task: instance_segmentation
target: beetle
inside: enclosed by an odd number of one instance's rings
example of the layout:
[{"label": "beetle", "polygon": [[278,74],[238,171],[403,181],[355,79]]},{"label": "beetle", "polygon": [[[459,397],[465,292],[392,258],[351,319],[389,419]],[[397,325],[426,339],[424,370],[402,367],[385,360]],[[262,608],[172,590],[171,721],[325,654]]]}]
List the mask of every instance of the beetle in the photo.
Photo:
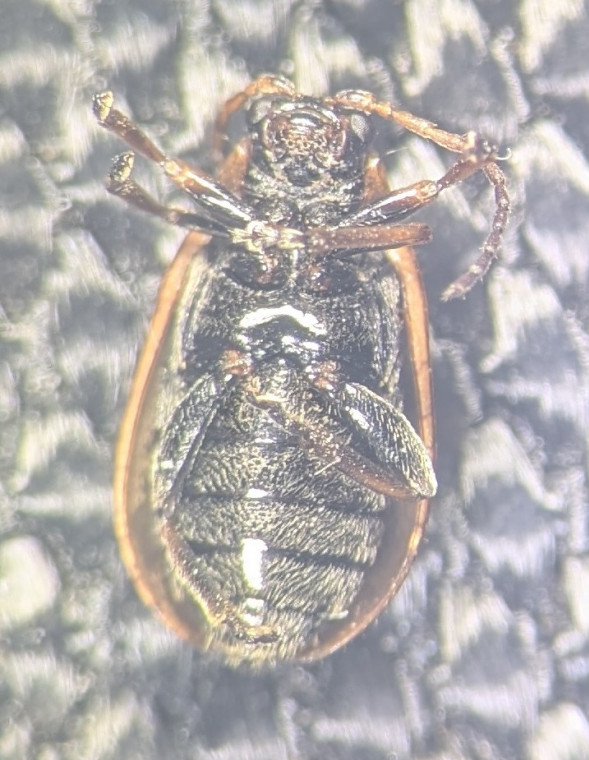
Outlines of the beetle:
[{"label": "beetle", "polygon": [[[107,182],[108,191],[141,209],[190,230],[162,282],[156,310],[139,360],[118,441],[115,468],[115,527],[123,558],[140,596],[173,630],[196,646],[220,653],[227,663],[259,667],[285,660],[311,661],[332,652],[364,630],[403,583],[424,533],[430,499],[436,491],[427,309],[413,247],[431,239],[429,226],[405,219],[437,198],[440,193],[482,170],[494,188],[496,205],[491,231],[477,261],[444,294],[445,299],[464,295],[487,271],[499,247],[509,211],[509,198],[495,148],[473,132],[461,137],[356,89],[321,98],[305,97],[285,78],[264,74],[227,102],[216,119],[216,150],[234,113],[245,112],[246,132],[222,163],[215,178],[163,153],[128,117],[113,107],[112,92],[95,95],[93,106],[98,122],[163,169],[168,178],[191,197],[194,211],[162,205],[132,179],[133,151],[116,157]],[[370,149],[374,116],[383,117],[459,156],[443,177],[389,190],[380,162]],[[405,354],[414,389],[415,425],[404,411],[400,372]]]}]

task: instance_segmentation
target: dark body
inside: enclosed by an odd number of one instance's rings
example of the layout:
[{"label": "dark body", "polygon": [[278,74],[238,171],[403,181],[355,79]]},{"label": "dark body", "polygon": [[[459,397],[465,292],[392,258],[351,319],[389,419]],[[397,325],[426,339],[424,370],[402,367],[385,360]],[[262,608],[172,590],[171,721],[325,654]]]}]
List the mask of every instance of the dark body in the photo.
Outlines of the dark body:
[{"label": "dark body", "polygon": [[[383,536],[387,498],[349,476],[339,462],[341,448],[350,448],[368,464],[376,460],[401,479],[401,467],[382,454],[394,432],[377,428],[402,424],[419,461],[423,495],[432,492],[435,481],[425,449],[399,410],[400,399],[395,396],[399,378],[402,323],[400,291],[395,272],[379,253],[357,254],[347,260],[328,258],[319,266],[304,244],[256,252],[214,240],[206,249],[210,264],[184,290],[172,332],[177,337],[162,378],[162,387],[176,388],[173,401],[165,397],[156,427],[161,437],[155,449],[152,487],[166,547],[187,588],[212,620],[209,645],[233,658],[273,660],[294,658],[326,623],[344,621],[357,598],[364,576],[374,564]],[[305,141],[291,160],[290,182],[265,175],[263,157],[254,157],[241,196],[255,210],[256,218],[301,229],[334,220],[362,204],[364,155],[361,140],[351,134],[345,174],[340,160],[334,173],[318,167],[313,151],[323,118],[316,100],[297,102],[297,110],[288,112],[289,123]],[[243,372],[227,372],[227,356],[239,358]]]},{"label": "dark body", "polygon": [[[386,497],[352,480],[329,459],[328,437],[333,436],[333,446],[350,445],[369,460],[374,456],[366,430],[349,418],[336,401],[314,387],[310,376],[323,361],[336,359],[350,383],[360,383],[359,394],[368,388],[381,394],[396,386],[401,328],[398,283],[389,265],[365,258],[360,264],[334,262],[337,287],[314,294],[302,265],[293,263],[287,282],[274,290],[254,289],[234,280],[235,262],[217,269],[204,294],[197,293],[182,327],[182,346],[177,356],[186,357],[185,369],[179,373],[174,361],[169,369],[170,379],[181,376],[184,394],[171,416],[163,415],[162,442],[155,456],[154,489],[156,503],[162,504],[168,548],[188,580],[205,586],[205,594],[224,599],[230,612],[227,624],[214,627],[211,634],[221,648],[234,648],[238,654],[250,647],[266,657],[292,658],[326,620],[341,620],[355,601],[365,572],[373,565],[383,534]],[[223,355],[234,348],[251,358],[250,373],[244,377],[222,378]],[[255,376],[258,394],[278,399],[280,418],[253,402],[250,385]],[[298,427],[304,421],[322,440],[327,451],[317,451]],[[231,254],[213,252],[218,261],[231,261]]]},{"label": "dark body", "polygon": [[[119,156],[111,172],[109,189],[134,205],[176,223],[203,231],[188,236],[163,282],[156,311],[138,367],[120,435],[115,470],[115,525],[124,558],[141,596],[181,635],[196,645],[220,652],[231,663],[269,664],[282,659],[314,659],[336,649],[366,627],[401,584],[416,553],[427,518],[427,500],[437,489],[430,455],[433,447],[426,309],[412,250],[401,247],[429,240],[427,225],[406,223],[404,218],[433,200],[440,191],[483,169],[496,188],[497,208],[493,228],[479,261],[451,287],[451,295],[463,294],[480,276],[496,251],[508,207],[503,175],[494,163],[494,149],[475,135],[460,137],[373,99],[367,92],[346,91],[325,99],[304,98],[286,80],[265,76],[228,101],[219,123],[246,104],[247,137],[223,165],[219,182],[162,152],[123,114],[113,109],[111,92],[95,97],[98,121],[162,167],[171,180],[194,198],[195,213],[163,207],[131,179],[132,153]],[[396,119],[408,129],[464,155],[439,181],[425,180],[389,193],[370,153],[370,113]],[[404,414],[399,383],[405,326],[422,440]],[[382,250],[400,248],[394,257]]]}]

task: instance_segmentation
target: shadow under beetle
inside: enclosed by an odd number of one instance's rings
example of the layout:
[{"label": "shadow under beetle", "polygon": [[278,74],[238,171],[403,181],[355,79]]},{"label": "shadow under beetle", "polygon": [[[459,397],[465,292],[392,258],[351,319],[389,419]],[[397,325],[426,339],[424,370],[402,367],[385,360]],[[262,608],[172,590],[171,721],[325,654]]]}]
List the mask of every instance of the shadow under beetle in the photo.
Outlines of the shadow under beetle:
[{"label": "shadow under beetle", "polygon": [[[426,304],[412,246],[431,239],[428,226],[404,221],[447,189],[481,170],[495,188],[496,209],[490,234],[476,263],[446,290],[445,298],[461,297],[486,272],[499,246],[510,204],[495,149],[473,132],[460,137],[358,90],[318,99],[299,95],[288,80],[266,75],[227,102],[217,121],[217,144],[232,114],[246,108],[247,134],[223,162],[216,179],[162,153],[125,115],[114,109],[109,91],[94,97],[94,110],[99,122],[160,167],[194,202],[194,212],[162,206],[130,178],[134,154],[126,153],[115,159],[107,189],[136,207],[191,229],[163,280],[155,313],[137,368],[119,439],[115,470],[115,524],[123,558],[141,598],[158,611],[173,630],[197,646],[221,653],[228,662],[261,665],[282,660],[312,660],[330,653],[358,634],[376,617],[403,582],[419,546],[436,486]],[[460,156],[443,177],[390,191],[370,146],[373,115],[388,119]],[[400,387],[401,355],[408,354],[414,390],[418,434],[403,411]]]}]

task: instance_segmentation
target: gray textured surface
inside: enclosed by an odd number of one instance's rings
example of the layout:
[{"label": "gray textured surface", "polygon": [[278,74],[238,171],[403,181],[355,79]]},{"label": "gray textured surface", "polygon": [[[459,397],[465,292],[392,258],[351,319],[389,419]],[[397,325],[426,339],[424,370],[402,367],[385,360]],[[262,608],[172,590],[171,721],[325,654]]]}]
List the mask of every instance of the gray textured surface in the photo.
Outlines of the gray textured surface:
[{"label": "gray textured surface", "polygon": [[[311,2],[210,0],[88,2],[1,0],[0,16],[0,757],[43,759],[353,760],[456,759],[588,760],[589,756],[589,575],[587,502],[589,210],[589,23],[584,2],[443,0]],[[417,564],[402,592],[374,627],[344,650],[313,667],[285,667],[262,677],[232,671],[175,640],[138,601],[121,566],[112,534],[110,485],[113,445],[137,351],[154,299],[160,272],[175,250],[179,234],[106,196],[101,180],[120,144],[94,124],[89,108],[91,94],[107,85],[165,149],[209,166],[205,136],[220,102],[261,70],[283,71],[313,95],[356,85],[460,131],[475,127],[514,151],[508,169],[515,207],[501,262],[466,301],[444,305],[436,299],[444,286],[474,258],[492,203],[483,183],[456,190],[424,216],[435,228],[436,240],[420,253],[431,305],[437,407],[440,492]],[[397,183],[440,175],[448,158],[424,143],[383,130]],[[156,173],[139,161],[137,176],[163,198],[169,189]]]}]

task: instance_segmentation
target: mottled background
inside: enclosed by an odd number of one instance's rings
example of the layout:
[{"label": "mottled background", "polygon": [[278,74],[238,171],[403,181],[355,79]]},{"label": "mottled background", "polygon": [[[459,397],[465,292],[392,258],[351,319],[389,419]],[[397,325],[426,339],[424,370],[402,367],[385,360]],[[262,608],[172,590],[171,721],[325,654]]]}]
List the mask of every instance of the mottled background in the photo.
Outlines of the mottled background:
[{"label": "mottled background", "polygon": [[[336,1],[252,0],[0,0],[0,757],[7,760],[405,760],[587,760],[589,756],[589,575],[587,501],[589,210],[589,21],[583,0],[348,0]],[[483,179],[453,191],[420,217],[435,227],[436,239],[419,253],[430,301],[438,431],[440,489],[417,564],[402,591],[375,625],[345,649],[313,667],[285,666],[263,676],[234,672],[177,640],[139,602],[120,562],[111,527],[111,475],[114,444],[135,360],[155,298],[158,281],[182,234],[107,197],[102,180],[121,144],[94,123],[89,107],[92,93],[106,86],[166,150],[211,168],[207,139],[218,104],[261,71],[284,72],[311,95],[360,86],[459,132],[477,128],[513,152],[507,170],[515,205],[501,260],[466,300],[442,305],[439,293],[476,256],[493,204]],[[451,157],[424,142],[381,124],[381,147],[390,153],[391,178],[397,184],[440,176]],[[162,198],[171,190],[156,170],[139,160],[136,177]]]}]

